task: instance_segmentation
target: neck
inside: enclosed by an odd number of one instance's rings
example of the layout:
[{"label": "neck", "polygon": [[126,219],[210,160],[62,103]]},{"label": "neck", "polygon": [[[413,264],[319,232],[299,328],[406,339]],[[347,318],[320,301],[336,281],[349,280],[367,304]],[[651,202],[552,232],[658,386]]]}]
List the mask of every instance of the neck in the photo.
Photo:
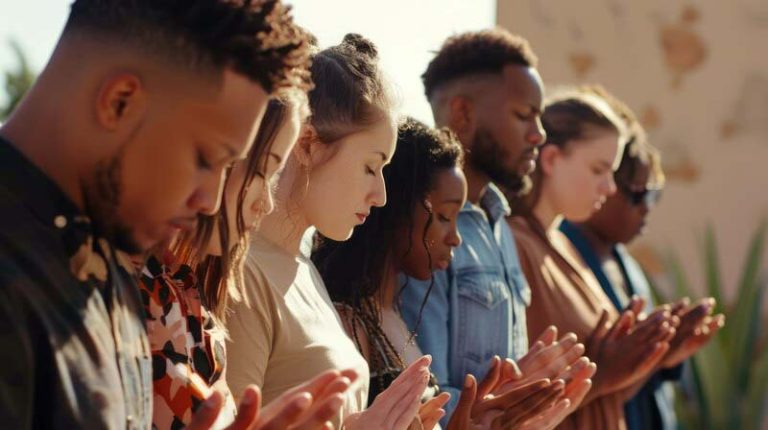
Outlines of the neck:
[{"label": "neck", "polygon": [[596,253],[601,258],[611,257],[613,248],[616,244],[610,241],[604,240],[592,227],[588,222],[575,224],[585,237]]},{"label": "neck", "polygon": [[81,211],[85,209],[81,178],[90,162],[87,158],[93,151],[98,138],[87,134],[91,119],[90,113],[83,111],[83,106],[87,106],[95,89],[86,84],[88,74],[92,72],[91,68],[82,56],[83,47],[61,38],[47,65],[0,131],[1,135],[13,143],[14,147],[56,184]]},{"label": "neck", "polygon": [[386,272],[382,280],[381,293],[380,292],[381,301],[380,305],[382,309],[395,309],[395,299],[399,289],[398,280],[398,275],[400,271],[397,264],[394,263],[391,253],[387,257]]},{"label": "neck", "polygon": [[55,101],[61,99],[61,90],[49,83],[44,72],[0,131],[0,134],[12,143],[15,148],[59,187],[80,210],[84,211],[84,202],[78,167],[82,160],[73,154],[82,154],[76,147],[76,141],[71,135],[73,118],[68,117],[67,109],[62,109],[67,103],[62,104]]},{"label": "neck", "polygon": [[475,205],[478,205],[483,191],[491,181],[488,176],[472,167],[467,163],[463,169],[467,182],[467,201]]},{"label": "neck", "polygon": [[289,162],[280,178],[275,198],[278,203],[274,211],[262,220],[259,234],[292,255],[299,255],[302,237],[311,226],[303,212],[303,208],[301,204],[301,196],[297,196],[292,191],[297,180],[298,171],[297,166]]},{"label": "neck", "polygon": [[547,198],[545,190],[532,210],[534,216],[546,231],[548,234],[555,229],[557,229],[562,219],[562,215]]}]

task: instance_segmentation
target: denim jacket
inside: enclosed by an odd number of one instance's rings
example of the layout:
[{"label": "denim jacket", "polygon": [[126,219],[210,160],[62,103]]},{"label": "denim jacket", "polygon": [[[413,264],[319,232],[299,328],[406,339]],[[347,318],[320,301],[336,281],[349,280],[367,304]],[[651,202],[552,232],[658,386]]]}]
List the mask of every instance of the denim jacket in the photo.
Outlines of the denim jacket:
[{"label": "denim jacket", "polygon": [[[411,330],[416,329],[418,344],[424,353],[433,355],[432,369],[442,390],[450,392],[452,396],[446,408],[446,422],[456,405],[466,374],[473,374],[479,381],[485,376],[490,360],[494,355],[516,359],[525,354],[528,348],[526,321],[526,307],[530,302],[531,292],[521,269],[512,232],[505,218],[511,212],[505,196],[492,184],[488,184],[481,198],[479,207],[467,202],[461,210],[457,221],[462,244],[454,250],[454,258],[447,270],[434,272],[432,281],[420,281],[402,276],[401,285],[405,285],[400,298],[400,309],[403,317]],[[424,300],[432,283],[430,295]],[[424,306],[419,319],[419,313],[424,301]]]}]

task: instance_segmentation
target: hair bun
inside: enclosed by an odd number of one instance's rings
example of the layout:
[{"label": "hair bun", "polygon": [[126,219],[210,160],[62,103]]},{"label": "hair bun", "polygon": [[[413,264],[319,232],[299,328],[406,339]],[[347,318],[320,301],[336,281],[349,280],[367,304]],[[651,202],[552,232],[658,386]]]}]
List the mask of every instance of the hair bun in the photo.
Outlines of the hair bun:
[{"label": "hair bun", "polygon": [[359,34],[354,33],[350,33],[345,35],[342,44],[348,45],[352,47],[359,53],[364,54],[368,56],[373,59],[378,59],[378,51],[375,45],[371,41]]}]

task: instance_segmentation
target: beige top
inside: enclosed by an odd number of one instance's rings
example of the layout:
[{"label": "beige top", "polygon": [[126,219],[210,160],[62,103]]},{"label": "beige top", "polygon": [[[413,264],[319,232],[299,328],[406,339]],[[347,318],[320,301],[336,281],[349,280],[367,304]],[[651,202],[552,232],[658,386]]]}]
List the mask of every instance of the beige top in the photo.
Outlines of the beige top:
[{"label": "beige top", "polygon": [[251,242],[244,269],[245,301],[233,304],[233,311],[227,321],[230,338],[228,344],[227,378],[235,397],[239,396],[248,384],[255,384],[262,388],[265,405],[287,391],[327,370],[353,368],[359,373],[359,379],[348,392],[340,414],[334,422],[336,428],[350,414],[362,411],[367,403],[369,376],[368,365],[344,330],[339,316],[331,302],[324,284],[313,263],[303,255],[295,257],[257,234]]},{"label": "beige top", "polygon": [[[527,311],[527,318],[529,339],[534,339],[549,325],[556,325],[560,333],[574,332],[582,342],[588,338],[597,324],[603,311],[607,310],[612,321],[618,317],[618,313],[599,285],[597,280],[567,238],[558,230],[551,233],[548,241],[542,230],[523,217],[509,218],[510,226],[516,239],[521,265],[532,292],[531,303]],[[557,429],[626,430],[623,409],[623,398],[621,393],[613,393],[595,399],[588,404],[582,406],[563,421]]]}]

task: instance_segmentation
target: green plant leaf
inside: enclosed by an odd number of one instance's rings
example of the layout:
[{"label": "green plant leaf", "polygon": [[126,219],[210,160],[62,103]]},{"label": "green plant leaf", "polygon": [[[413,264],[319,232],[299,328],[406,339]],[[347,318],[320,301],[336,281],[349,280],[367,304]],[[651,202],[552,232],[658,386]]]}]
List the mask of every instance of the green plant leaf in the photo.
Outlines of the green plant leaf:
[{"label": "green plant leaf", "polygon": [[722,312],[724,305],[722,291],[722,282],[719,259],[715,234],[712,226],[708,224],[705,234],[704,255],[706,277],[707,289],[709,296],[714,298],[717,302],[716,312]]},{"label": "green plant leaf", "polygon": [[768,424],[768,414],[766,406],[768,405],[768,345],[765,345],[758,356],[751,370],[750,387],[745,402],[745,424],[750,428],[759,429],[761,424]]},{"label": "green plant leaf", "polygon": [[763,221],[753,236],[750,244],[740,282],[738,286],[736,306],[728,317],[730,340],[728,350],[732,356],[730,361],[737,371],[737,378],[738,386],[746,387],[749,370],[753,349],[757,341],[758,330],[756,324],[760,322],[761,298],[761,287],[759,281],[760,268],[763,253],[767,222]]}]

